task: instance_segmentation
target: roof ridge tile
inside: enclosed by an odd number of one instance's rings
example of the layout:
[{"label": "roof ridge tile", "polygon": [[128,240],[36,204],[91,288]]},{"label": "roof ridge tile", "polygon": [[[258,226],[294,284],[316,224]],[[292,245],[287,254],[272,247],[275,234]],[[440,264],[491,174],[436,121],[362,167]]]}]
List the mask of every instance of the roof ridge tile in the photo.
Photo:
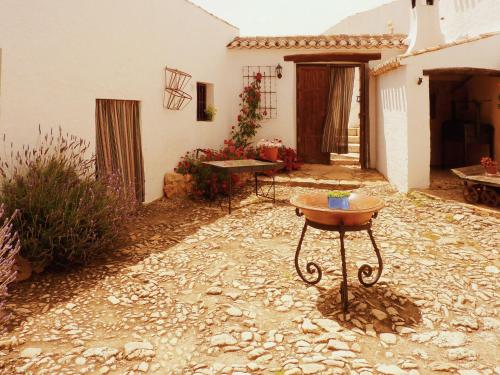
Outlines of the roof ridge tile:
[{"label": "roof ridge tile", "polygon": [[279,49],[284,48],[327,48],[356,48],[360,49],[364,48],[368,49],[373,48],[387,48],[402,49],[406,48],[406,43],[407,35],[401,34],[369,34],[355,35],[345,34],[329,35],[321,34],[319,35],[271,36],[248,36],[244,37],[240,36],[234,38],[226,47],[230,49],[273,48]]}]

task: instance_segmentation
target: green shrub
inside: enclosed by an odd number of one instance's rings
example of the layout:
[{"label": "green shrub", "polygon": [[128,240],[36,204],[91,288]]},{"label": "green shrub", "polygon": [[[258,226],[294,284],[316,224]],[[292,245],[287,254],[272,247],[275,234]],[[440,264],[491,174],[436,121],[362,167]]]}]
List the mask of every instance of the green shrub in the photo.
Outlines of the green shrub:
[{"label": "green shrub", "polygon": [[349,197],[351,193],[348,191],[341,191],[336,190],[332,191],[329,191],[327,195],[328,195],[328,198],[347,198]]},{"label": "green shrub", "polygon": [[110,250],[124,233],[124,226],[134,206],[133,202],[125,193],[117,176],[95,176],[96,166],[94,157],[88,157],[88,143],[76,137],[64,135],[59,131],[58,135],[47,134],[37,148],[24,147],[21,152],[11,152],[11,160],[1,160],[0,168],[3,178],[0,187],[0,201],[4,204],[7,215],[11,215],[17,208],[20,212],[13,221],[13,228],[18,234],[21,242],[22,254],[32,262],[35,269],[42,269],[49,265],[61,266],[65,267],[71,264],[83,264],[96,255]]}]

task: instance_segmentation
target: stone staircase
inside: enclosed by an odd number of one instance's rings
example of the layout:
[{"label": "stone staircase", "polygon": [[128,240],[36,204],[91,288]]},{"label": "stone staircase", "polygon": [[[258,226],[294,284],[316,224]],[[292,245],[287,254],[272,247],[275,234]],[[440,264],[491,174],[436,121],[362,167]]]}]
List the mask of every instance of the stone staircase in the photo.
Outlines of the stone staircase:
[{"label": "stone staircase", "polygon": [[357,127],[348,129],[349,134],[348,138],[348,142],[349,144],[348,149],[349,153],[354,155],[358,157],[359,159],[360,145],[360,131],[359,126]]},{"label": "stone staircase", "polygon": [[360,131],[359,126],[348,129],[348,149],[349,153],[340,155],[338,154],[331,154],[331,165],[359,165],[360,139]]}]

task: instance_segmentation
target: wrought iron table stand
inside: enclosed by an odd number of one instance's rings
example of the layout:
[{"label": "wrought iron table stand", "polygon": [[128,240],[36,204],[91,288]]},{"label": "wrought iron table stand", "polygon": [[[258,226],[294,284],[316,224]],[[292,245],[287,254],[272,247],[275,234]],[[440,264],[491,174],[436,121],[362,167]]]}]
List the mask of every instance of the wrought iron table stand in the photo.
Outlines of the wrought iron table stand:
[{"label": "wrought iron table stand", "polygon": [[[284,168],[284,162],[282,161],[271,162],[251,159],[246,159],[244,160],[238,160],[216,161],[204,162],[203,164],[221,171],[226,175],[228,187],[228,201],[229,215],[232,211],[232,198],[233,192],[232,179],[232,175],[236,173],[253,173],[255,182],[255,194],[259,197],[270,199],[275,203],[275,171]],[[264,172],[270,172],[272,179],[271,185],[266,192],[263,187],[258,185],[258,175]]]},{"label": "wrought iron table stand", "polygon": [[[317,275],[313,280],[308,280],[301,271],[299,264],[300,253],[303,241],[308,227],[316,228],[320,230],[333,231],[338,232],[340,236],[340,250],[342,265],[342,273],[343,279],[341,283],[340,291],[341,301],[344,317],[345,318],[348,311],[348,294],[347,273],[345,249],[344,241],[346,232],[367,231],[378,260],[378,267],[376,275],[372,278],[374,270],[369,264],[363,264],[358,270],[358,279],[363,286],[370,287],[377,283],[383,271],[383,261],[381,255],[374,238],[372,230],[372,220],[378,216],[375,212],[369,222],[365,224],[356,226],[334,225],[329,225],[317,223],[306,219],[296,251],[294,260],[297,273],[304,282],[310,285],[314,285],[320,282],[322,278],[322,269],[316,262],[307,262],[306,269],[309,274],[317,273]],[[304,216],[297,207],[296,212],[297,216]],[[366,278],[371,278],[371,280],[366,280]]]}]

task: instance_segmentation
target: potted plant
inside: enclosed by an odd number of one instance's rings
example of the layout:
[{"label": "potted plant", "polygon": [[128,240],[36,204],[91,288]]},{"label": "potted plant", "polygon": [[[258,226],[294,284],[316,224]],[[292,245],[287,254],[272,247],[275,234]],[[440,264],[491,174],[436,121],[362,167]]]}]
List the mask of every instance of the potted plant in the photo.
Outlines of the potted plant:
[{"label": "potted plant", "polygon": [[217,109],[213,106],[209,105],[205,110],[206,120],[209,121],[213,121],[217,112]]},{"label": "potted plant", "polygon": [[332,191],[328,192],[328,207],[331,209],[340,209],[345,210],[349,209],[349,202],[350,192],[346,191]]},{"label": "potted plant", "polygon": [[484,167],[487,174],[496,175],[498,171],[497,168],[497,162],[493,160],[489,157],[484,157],[482,158],[481,159],[481,165]]},{"label": "potted plant", "polygon": [[278,139],[269,140],[263,139],[257,143],[257,147],[260,151],[259,154],[261,159],[274,162],[278,160],[278,153],[280,148],[283,147],[282,141]]}]

